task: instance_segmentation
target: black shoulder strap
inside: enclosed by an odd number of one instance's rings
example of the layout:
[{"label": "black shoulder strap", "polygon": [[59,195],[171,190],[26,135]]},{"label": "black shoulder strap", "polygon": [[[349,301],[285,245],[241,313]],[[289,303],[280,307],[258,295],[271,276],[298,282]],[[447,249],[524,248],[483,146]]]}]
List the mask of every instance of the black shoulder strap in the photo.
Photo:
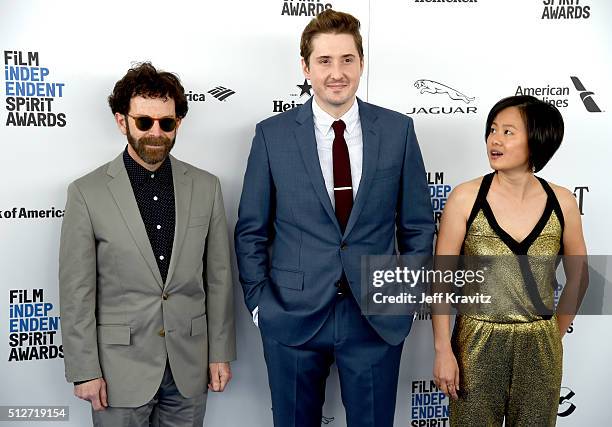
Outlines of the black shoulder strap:
[{"label": "black shoulder strap", "polygon": [[547,194],[552,203],[553,209],[557,215],[561,224],[562,231],[564,227],[564,219],[561,207],[555,194],[554,191],[548,183],[547,181],[539,177],[536,177],[540,182]]},{"label": "black shoulder strap", "polygon": [[539,177],[536,177],[540,182],[548,196],[550,202],[552,206],[552,210],[556,213],[558,219],[559,219],[561,227],[561,247],[560,254],[563,254],[563,242],[564,222],[564,218],[563,213],[558,200],[553,190],[547,181]]},{"label": "black shoulder strap", "polygon": [[485,200],[492,182],[495,172],[493,172],[483,176],[477,196],[470,214],[467,221],[466,226],[466,230],[469,230],[470,227]]}]

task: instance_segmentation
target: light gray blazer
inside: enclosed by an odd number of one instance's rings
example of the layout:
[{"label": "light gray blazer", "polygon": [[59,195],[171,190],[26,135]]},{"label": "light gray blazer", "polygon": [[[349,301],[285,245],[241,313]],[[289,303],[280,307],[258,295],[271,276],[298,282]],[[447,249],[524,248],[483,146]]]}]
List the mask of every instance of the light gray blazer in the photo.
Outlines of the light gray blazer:
[{"label": "light gray blazer", "polygon": [[121,155],[112,161],[70,184],[61,233],[59,267],[60,309],[66,380],[72,382],[102,377],[107,381],[108,402],[110,406],[135,407],[143,405],[153,397],[159,386],[168,360],[178,389],[183,396],[190,397],[205,392],[208,381],[208,363],[235,360],[235,331],[232,282],[227,227],[219,178],[170,156],[174,183],[176,220],[173,248],[166,283],[162,280]]}]

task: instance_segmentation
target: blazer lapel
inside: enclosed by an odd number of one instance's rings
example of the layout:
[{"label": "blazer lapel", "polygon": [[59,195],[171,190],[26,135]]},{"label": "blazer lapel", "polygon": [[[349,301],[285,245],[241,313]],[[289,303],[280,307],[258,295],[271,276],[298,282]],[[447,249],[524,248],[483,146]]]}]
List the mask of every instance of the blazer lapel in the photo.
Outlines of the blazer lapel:
[{"label": "blazer lapel", "polygon": [[166,284],[170,283],[177,264],[180,253],[185,237],[188,225],[192,195],[193,179],[186,174],[187,169],[182,163],[172,156],[170,157],[172,168],[173,181],[175,197],[175,229],[172,253],[170,261],[169,268],[166,280]]},{"label": "blazer lapel", "polygon": [[368,104],[358,99],[363,142],[363,152],[362,175],[357,193],[345,231],[344,237],[348,236],[355,224],[366,202],[376,170],[380,144],[380,133],[378,125],[376,123],[377,117]]},{"label": "blazer lapel", "polygon": [[317,150],[316,140],[314,132],[314,124],[312,110],[312,98],[301,106],[296,118],[298,125],[294,132],[301,155],[315,192],[329,217],[336,227],[339,233],[342,233],[338,222],[327,191],[322,173]]},{"label": "blazer lapel", "polygon": [[132,237],[153,274],[159,286],[163,287],[162,279],[154,255],[132,188],[127,172],[123,163],[123,155],[121,154],[111,162],[107,170],[107,174],[114,178],[107,185],[119,209]]}]

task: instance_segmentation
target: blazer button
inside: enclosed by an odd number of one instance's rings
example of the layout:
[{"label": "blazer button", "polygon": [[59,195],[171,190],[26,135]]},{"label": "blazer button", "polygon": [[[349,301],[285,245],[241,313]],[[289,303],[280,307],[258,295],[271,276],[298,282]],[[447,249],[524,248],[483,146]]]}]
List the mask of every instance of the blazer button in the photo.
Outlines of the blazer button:
[{"label": "blazer button", "polygon": [[163,329],[161,329],[158,333],[159,336],[161,337],[165,337],[165,330]]},{"label": "blazer button", "polygon": [[166,300],[170,297],[169,296],[167,293],[163,293],[162,295],[162,299],[165,300]]},{"label": "blazer button", "polygon": [[348,247],[348,245],[344,242],[343,241],[340,247],[341,250],[346,250]]}]

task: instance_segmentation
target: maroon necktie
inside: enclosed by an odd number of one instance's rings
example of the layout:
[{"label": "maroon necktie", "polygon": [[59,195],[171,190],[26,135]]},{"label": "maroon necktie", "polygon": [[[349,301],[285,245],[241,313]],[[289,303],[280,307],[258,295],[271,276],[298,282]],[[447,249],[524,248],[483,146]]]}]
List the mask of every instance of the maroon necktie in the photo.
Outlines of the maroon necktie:
[{"label": "maroon necktie", "polygon": [[335,135],[332,148],[334,183],[335,211],[338,220],[342,231],[346,228],[353,204],[353,194],[349,154],[347,145],[344,137],[345,123],[341,120],[337,120],[332,125]]}]

